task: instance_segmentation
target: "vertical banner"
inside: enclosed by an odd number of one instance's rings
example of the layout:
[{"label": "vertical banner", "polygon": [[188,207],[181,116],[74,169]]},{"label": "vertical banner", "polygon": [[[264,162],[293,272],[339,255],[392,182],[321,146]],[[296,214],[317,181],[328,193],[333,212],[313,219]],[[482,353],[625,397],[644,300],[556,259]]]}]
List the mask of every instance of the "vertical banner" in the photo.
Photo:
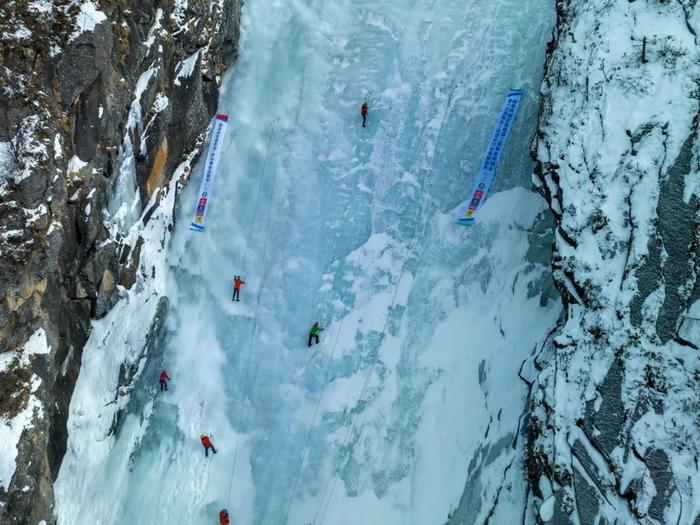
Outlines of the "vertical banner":
[{"label": "vertical banner", "polygon": [[204,224],[207,212],[209,200],[210,200],[219,160],[221,148],[228,120],[228,115],[218,114],[215,119],[212,131],[212,136],[207,157],[203,176],[198,195],[197,203],[193,218],[190,227],[192,231],[204,232],[206,228]]},{"label": "vertical banner", "polygon": [[523,89],[512,89],[507,97],[491,139],[489,146],[478,173],[469,198],[458,217],[458,223],[470,226],[475,220],[475,215],[477,211],[485,201],[494,177],[497,164],[501,156],[505,142],[511,130],[523,93]]}]

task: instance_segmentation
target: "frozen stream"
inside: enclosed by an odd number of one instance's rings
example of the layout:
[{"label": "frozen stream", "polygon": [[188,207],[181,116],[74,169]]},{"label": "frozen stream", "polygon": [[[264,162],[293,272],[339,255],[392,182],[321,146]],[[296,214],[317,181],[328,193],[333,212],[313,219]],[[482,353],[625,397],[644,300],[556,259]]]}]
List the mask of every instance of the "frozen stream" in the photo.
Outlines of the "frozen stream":
[{"label": "frozen stream", "polygon": [[[56,486],[60,524],[215,524],[219,508],[228,507],[234,524],[442,524],[483,522],[498,496],[494,523],[506,523],[523,512],[524,482],[519,453],[523,437],[517,437],[526,389],[518,374],[519,367],[552,328],[560,311],[547,279],[547,240],[532,232],[543,231],[544,201],[529,191],[531,170],[528,149],[534,126],[544,47],[554,15],[549,0],[464,0],[250,0],[245,4],[240,58],[225,83],[219,111],[231,115],[206,234],[188,231],[202,166],[180,196],[176,224],[163,272],[170,305],[165,341],[149,366],[148,380],[137,385],[118,433],[111,435],[92,426],[113,396],[118,372],[106,357],[129,331],[145,332],[137,306],[121,305],[95,327],[71,408],[69,449]],[[476,227],[457,226],[454,214],[467,194],[505,96],[512,86],[527,90],[493,190]],[[171,390],[162,396],[152,389],[161,360],[172,376]],[[306,348],[307,331],[316,319],[326,326],[319,347]],[[240,272],[246,280],[239,303],[231,303],[231,278]],[[219,454],[204,459],[199,433],[210,433]],[[367,128],[360,127],[359,107],[365,97],[371,109]]]}]

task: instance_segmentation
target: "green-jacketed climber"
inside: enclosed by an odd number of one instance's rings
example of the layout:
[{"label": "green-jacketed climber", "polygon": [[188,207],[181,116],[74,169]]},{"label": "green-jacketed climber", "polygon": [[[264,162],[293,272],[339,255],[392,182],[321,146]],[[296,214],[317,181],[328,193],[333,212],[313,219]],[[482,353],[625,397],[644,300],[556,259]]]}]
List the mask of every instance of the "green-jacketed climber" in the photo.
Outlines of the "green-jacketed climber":
[{"label": "green-jacketed climber", "polygon": [[313,339],[315,338],[316,344],[319,344],[319,332],[323,331],[325,329],[319,325],[319,322],[315,322],[311,328],[309,335],[308,344],[309,348],[312,344]]}]

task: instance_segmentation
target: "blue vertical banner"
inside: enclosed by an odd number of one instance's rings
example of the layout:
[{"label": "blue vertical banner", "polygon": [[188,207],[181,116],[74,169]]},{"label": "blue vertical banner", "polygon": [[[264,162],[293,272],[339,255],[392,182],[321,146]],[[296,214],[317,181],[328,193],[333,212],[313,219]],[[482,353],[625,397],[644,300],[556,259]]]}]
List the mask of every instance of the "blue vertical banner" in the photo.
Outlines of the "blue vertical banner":
[{"label": "blue vertical banner", "polygon": [[213,187],[220,156],[221,147],[228,121],[228,115],[217,114],[214,123],[212,131],[212,137],[207,157],[203,176],[198,195],[197,203],[193,218],[190,227],[192,231],[205,232],[205,221],[209,202],[211,198]]},{"label": "blue vertical banner", "polygon": [[523,89],[511,89],[507,97],[498,120],[497,125],[491,137],[490,143],[471,191],[470,196],[459,215],[458,220],[459,224],[470,225],[475,221],[475,214],[485,201],[494,178],[497,164],[501,156],[507,138],[511,130],[523,93]]}]

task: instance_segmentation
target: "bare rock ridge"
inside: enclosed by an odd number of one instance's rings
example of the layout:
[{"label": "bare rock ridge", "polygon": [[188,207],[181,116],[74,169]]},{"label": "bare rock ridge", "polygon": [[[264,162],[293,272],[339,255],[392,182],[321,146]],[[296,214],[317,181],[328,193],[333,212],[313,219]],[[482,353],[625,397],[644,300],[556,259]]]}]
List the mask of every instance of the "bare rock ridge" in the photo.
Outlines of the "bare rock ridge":
[{"label": "bare rock ridge", "polygon": [[106,211],[127,150],[133,150],[136,189],[140,198],[139,211],[155,211],[173,174],[185,177],[202,144],[203,135],[217,106],[220,75],[237,56],[241,0],[91,0],[6,0],[0,4],[0,245],[2,249],[0,272],[0,421],[3,426],[3,456],[15,463],[0,465],[0,523],[20,524],[53,523],[53,483],[65,452],[68,406],[81,365],[81,350],[90,333],[90,320],[102,317],[135,282],[142,239],[129,244],[123,240],[128,225],[109,222]]},{"label": "bare rock ridge", "polygon": [[700,117],[700,7],[695,0],[610,2],[603,0],[561,0],[557,2],[557,25],[548,49],[538,128],[532,152],[537,164],[535,183],[550,204],[556,223],[552,272],[566,306],[559,328],[537,358],[538,377],[532,387],[526,459],[531,492],[528,513],[538,523],[594,525],[618,523],[699,524],[700,383],[700,291],[698,279],[700,185],[698,124]]}]

